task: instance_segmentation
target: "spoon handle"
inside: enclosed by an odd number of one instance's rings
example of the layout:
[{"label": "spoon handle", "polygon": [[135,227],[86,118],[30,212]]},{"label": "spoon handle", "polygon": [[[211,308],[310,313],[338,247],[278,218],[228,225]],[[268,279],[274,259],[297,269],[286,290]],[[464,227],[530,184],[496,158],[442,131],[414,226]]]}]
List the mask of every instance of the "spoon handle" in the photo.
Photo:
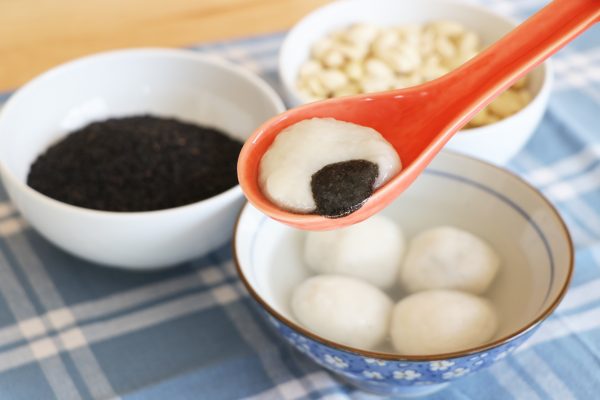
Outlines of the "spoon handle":
[{"label": "spoon handle", "polygon": [[450,100],[447,104],[449,115],[455,115],[454,123],[456,129],[467,123],[474,115],[488,104],[503,91],[587,29],[600,20],[600,0],[554,0],[505,36],[458,69],[439,80],[445,80],[445,98]]}]

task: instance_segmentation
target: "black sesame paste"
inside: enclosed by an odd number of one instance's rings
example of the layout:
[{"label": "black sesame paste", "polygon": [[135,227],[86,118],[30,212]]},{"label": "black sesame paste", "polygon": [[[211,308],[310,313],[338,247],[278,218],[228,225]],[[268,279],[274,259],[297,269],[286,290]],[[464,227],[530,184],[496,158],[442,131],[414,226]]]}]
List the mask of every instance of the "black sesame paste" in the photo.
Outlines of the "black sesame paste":
[{"label": "black sesame paste", "polygon": [[364,160],[351,160],[327,165],[311,176],[311,188],[316,207],[316,213],[323,216],[334,218],[342,217],[358,210],[372,194],[374,189],[374,184],[379,174],[377,164]]},{"label": "black sesame paste", "polygon": [[32,188],[54,199],[77,206],[98,210],[127,212],[159,210],[185,205],[209,198],[237,185],[236,162],[243,143],[214,128],[200,126],[170,118],[142,115],[95,122],[69,134],[38,157],[31,167],[27,181]]}]

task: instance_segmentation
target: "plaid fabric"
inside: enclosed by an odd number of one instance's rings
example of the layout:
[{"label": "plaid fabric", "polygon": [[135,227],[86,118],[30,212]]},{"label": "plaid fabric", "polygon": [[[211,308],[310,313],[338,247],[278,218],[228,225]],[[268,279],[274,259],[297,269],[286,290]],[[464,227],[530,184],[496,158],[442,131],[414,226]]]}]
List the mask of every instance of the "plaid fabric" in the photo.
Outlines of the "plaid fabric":
[{"label": "plaid fabric", "polygon": [[[229,246],[175,269],[150,273],[137,273],[101,268],[73,257],[56,248],[33,231],[17,213],[0,186],[0,399],[221,399],[358,399],[370,397],[343,384],[277,339],[260,318],[234,272]],[[534,138],[509,166],[543,191],[559,208],[570,228],[577,246],[576,274],[569,293],[557,312],[544,325],[517,353],[481,372],[456,382],[433,399],[593,399],[600,393],[600,123],[600,29],[593,28],[553,58],[557,77],[550,107]],[[256,38],[199,46],[195,50],[217,54],[256,71],[277,88],[276,55],[283,33]],[[488,5],[499,12],[521,18],[543,5],[540,0],[488,1]]]}]

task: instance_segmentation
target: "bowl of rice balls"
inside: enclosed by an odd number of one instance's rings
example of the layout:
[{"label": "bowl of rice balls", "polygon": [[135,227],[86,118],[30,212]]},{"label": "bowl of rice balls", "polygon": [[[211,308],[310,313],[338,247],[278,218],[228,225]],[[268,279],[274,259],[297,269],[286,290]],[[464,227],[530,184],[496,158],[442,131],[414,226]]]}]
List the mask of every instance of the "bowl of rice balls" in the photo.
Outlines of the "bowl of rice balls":
[{"label": "bowl of rice balls", "polygon": [[[334,2],[316,10],[298,22],[286,37],[280,51],[279,72],[288,103],[294,106],[323,99],[412,87],[436,79],[457,68],[516,26],[515,22],[478,5],[466,4],[459,0],[425,0],[417,2],[385,0],[351,0]],[[546,62],[525,77],[518,81],[478,114],[448,143],[447,147],[497,164],[504,164],[521,150],[533,134],[546,109],[552,83],[551,65]]]},{"label": "bowl of rice balls", "polygon": [[539,192],[515,175],[490,163],[450,151],[442,151],[411,186],[381,213],[349,227],[330,231],[304,231],[295,229],[268,218],[250,204],[244,207],[237,222],[234,237],[235,261],[242,281],[264,315],[279,335],[298,350],[345,381],[365,391],[381,395],[418,396],[441,390],[452,381],[487,367],[514,351],[527,340],[553,311],[565,295],[572,274],[574,254],[569,233],[558,212]]}]

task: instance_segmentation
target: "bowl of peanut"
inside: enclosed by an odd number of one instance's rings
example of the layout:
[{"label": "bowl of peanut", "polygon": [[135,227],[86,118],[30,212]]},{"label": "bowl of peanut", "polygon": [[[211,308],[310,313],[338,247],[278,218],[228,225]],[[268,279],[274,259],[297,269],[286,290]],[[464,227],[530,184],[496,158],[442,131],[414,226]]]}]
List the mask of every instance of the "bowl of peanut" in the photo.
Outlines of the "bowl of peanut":
[{"label": "bowl of peanut", "polygon": [[[295,106],[309,102],[344,96],[397,89],[418,85],[436,79],[460,66],[516,26],[515,22],[479,6],[456,0],[423,0],[416,2],[385,0],[345,0],[331,3],[312,12],[295,25],[285,38],[279,56],[279,72],[289,106]],[[551,68],[547,61],[508,89],[478,114],[448,143],[446,147],[498,164],[504,164],[520,151],[534,133],[546,109],[552,82]]]}]

